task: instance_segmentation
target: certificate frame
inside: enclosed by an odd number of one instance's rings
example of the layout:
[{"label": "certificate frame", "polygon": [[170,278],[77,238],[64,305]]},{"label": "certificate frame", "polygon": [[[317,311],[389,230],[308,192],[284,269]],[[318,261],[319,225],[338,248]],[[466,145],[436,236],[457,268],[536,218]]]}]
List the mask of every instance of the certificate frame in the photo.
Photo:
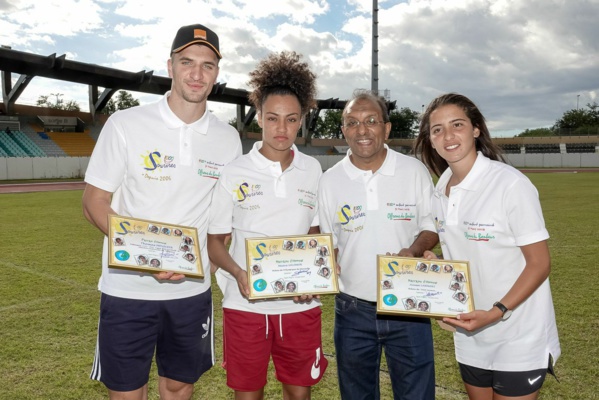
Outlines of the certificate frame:
[{"label": "certificate frame", "polygon": [[245,239],[246,253],[246,263],[248,282],[250,289],[249,299],[283,298],[300,296],[306,294],[316,295],[335,294],[339,292],[338,285],[338,278],[331,233],[310,235],[280,236],[253,238]]},{"label": "certificate frame", "polygon": [[152,273],[165,272],[173,272],[195,278],[204,278],[204,271],[201,258],[201,251],[196,228],[191,227],[111,214],[108,218],[108,266],[112,268]]},{"label": "certificate frame", "polygon": [[395,314],[439,319],[445,317],[455,318],[458,314],[469,312],[475,310],[471,281],[469,261],[415,258],[383,255],[377,255],[377,313],[386,314]]}]

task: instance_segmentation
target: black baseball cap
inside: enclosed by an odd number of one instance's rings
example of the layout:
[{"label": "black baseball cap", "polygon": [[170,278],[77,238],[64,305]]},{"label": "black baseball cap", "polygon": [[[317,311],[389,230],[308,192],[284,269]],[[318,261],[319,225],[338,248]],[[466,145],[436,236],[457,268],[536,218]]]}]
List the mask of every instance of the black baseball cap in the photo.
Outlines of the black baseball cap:
[{"label": "black baseball cap", "polygon": [[222,57],[219,50],[219,40],[217,34],[203,25],[199,24],[193,24],[195,25],[184,26],[179,29],[172,44],[171,50],[171,54],[179,52],[191,45],[196,44],[204,45],[212,49],[220,60]]}]

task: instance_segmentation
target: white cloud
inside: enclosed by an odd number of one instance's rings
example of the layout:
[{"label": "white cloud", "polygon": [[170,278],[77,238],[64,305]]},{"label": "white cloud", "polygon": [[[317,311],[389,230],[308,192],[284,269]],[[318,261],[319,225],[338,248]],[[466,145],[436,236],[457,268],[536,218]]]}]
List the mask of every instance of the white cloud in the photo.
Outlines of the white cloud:
[{"label": "white cloud", "polygon": [[[511,131],[550,125],[566,111],[576,106],[577,94],[580,106],[596,100],[599,92],[599,47],[598,0],[450,0],[379,0],[379,90],[388,89],[399,107],[409,107],[418,111],[434,97],[442,92],[455,91],[468,95],[482,108],[493,130]],[[153,70],[155,75],[167,76],[166,63],[174,34],[180,26],[199,22],[211,27],[219,34],[223,56],[219,80],[232,88],[245,88],[249,72],[271,51],[294,50],[303,54],[318,75],[319,98],[348,98],[354,88],[369,88],[371,83],[372,25],[372,0],[277,0],[264,4],[254,0],[172,0],[159,7],[149,6],[147,0],[46,0],[0,0],[0,44],[39,54],[66,54],[67,58],[132,71]],[[84,107],[87,103],[87,87],[54,82],[35,78],[23,94],[21,100],[38,93],[43,94],[66,91]],[[211,104],[210,108],[226,120],[235,115],[233,105]],[[156,97],[138,94],[142,102]]]},{"label": "white cloud", "polygon": [[231,1],[227,0],[223,1],[212,0],[207,2],[212,8],[220,13],[226,14],[247,22],[254,21],[258,19],[271,20],[278,17],[283,17],[290,22],[296,24],[312,24],[316,16],[325,14],[329,9],[329,2],[322,0],[279,0],[266,3],[253,0],[241,0]]}]

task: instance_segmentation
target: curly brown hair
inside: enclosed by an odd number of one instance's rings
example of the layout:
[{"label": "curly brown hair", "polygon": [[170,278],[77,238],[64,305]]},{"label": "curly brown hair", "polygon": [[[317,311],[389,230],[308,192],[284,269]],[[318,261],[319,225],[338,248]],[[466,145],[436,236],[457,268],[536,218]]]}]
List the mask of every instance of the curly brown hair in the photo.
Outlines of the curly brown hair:
[{"label": "curly brown hair", "polygon": [[253,90],[249,95],[249,100],[257,110],[261,110],[263,104],[270,95],[293,95],[298,99],[303,115],[307,114],[311,108],[314,108],[316,104],[315,98],[316,94],[316,76],[310,69],[306,62],[301,62],[301,55],[293,51],[283,51],[279,53],[272,53],[266,58],[260,61],[256,69],[250,73],[250,79],[248,84]]}]

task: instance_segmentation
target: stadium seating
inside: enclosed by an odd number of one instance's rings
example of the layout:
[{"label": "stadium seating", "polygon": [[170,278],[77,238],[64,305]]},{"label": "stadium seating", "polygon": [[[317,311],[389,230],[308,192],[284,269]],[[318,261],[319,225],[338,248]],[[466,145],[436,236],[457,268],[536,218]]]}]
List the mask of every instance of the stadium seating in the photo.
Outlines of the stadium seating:
[{"label": "stadium seating", "polygon": [[33,156],[17,139],[16,141],[14,133],[7,133],[1,130],[0,135],[0,146],[8,156],[15,157],[29,157]]},{"label": "stadium seating", "polygon": [[96,141],[86,133],[76,132],[47,132],[48,136],[65,152],[67,156],[75,157],[80,156],[90,156],[96,143]]},{"label": "stadium seating", "polygon": [[595,153],[596,151],[596,147],[595,143],[566,143],[566,147],[567,153]]},{"label": "stadium seating", "polygon": [[500,147],[504,153],[509,154],[517,154],[521,153],[521,146],[517,144],[501,144]]},{"label": "stadium seating", "polygon": [[35,157],[45,157],[46,153],[34,142],[24,133],[19,131],[14,133],[13,134],[13,138],[30,156]]},{"label": "stadium seating", "polygon": [[550,143],[546,144],[525,144],[525,152],[528,154],[541,154],[560,153],[560,147],[559,143]]}]

